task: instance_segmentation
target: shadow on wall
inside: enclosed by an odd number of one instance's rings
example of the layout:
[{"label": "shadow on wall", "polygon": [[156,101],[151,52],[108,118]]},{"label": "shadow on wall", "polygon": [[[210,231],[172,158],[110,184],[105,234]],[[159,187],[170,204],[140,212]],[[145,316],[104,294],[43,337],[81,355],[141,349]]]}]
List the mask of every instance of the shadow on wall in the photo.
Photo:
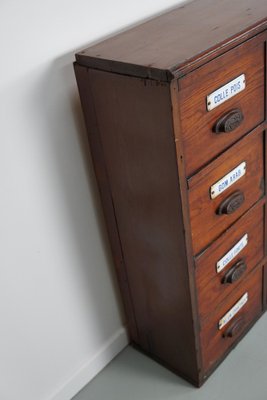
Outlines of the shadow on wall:
[{"label": "shadow on wall", "polygon": [[[94,326],[94,330],[98,331],[100,341],[103,334],[107,335],[109,323],[114,317],[110,312],[109,297],[104,302],[99,301],[100,292],[111,293],[107,295],[111,297],[115,295],[119,309],[119,314],[122,322],[124,319],[118,287],[100,199],[89,148],[73,66],[75,51],[65,55],[53,62],[46,72],[41,87],[37,87],[39,97],[42,92],[42,101],[44,109],[41,111],[47,125],[46,130],[49,134],[49,138],[46,138],[46,143],[50,148],[51,162],[55,163],[53,169],[58,175],[57,179],[62,197],[62,202],[66,211],[66,219],[72,236],[71,240],[77,255],[78,265],[72,265],[82,277],[83,289],[86,293],[88,304],[94,307],[95,322],[100,326]],[[101,247],[95,246],[97,242],[96,236],[100,237]],[[89,328],[92,328],[92,320],[88,319]],[[104,252],[104,261],[100,266],[99,256],[102,261]]]},{"label": "shadow on wall", "polygon": [[[113,329],[118,329],[124,320],[123,312],[108,239],[99,195],[90,154],[76,81],[73,68],[74,54],[81,49],[76,49],[58,58],[44,68],[42,77],[34,87],[35,92],[34,97],[46,132],[41,138],[50,158],[45,163],[50,162],[58,190],[64,218],[62,223],[70,237],[71,249],[67,249],[67,254],[75,253],[76,257],[70,262],[73,279],[79,281],[76,285],[82,284],[82,290],[85,298],[82,319],[87,318],[89,341],[92,327],[92,321],[96,321],[96,326],[92,329],[98,332],[98,341],[105,340],[115,333]],[[159,12],[130,25],[91,42],[92,45],[122,31],[135,26],[159,14]],[[74,292],[80,294],[80,287]],[[119,304],[119,314],[115,305]],[[90,307],[89,312],[87,312],[87,303]],[[89,44],[81,47],[86,48]]]},{"label": "shadow on wall", "polygon": [[[72,249],[67,249],[67,253],[76,253],[75,258],[71,265],[73,279],[81,282],[86,304],[91,305],[88,313],[86,305],[81,318],[87,318],[89,329],[92,329],[92,320],[98,323],[93,329],[98,332],[99,341],[106,339],[115,333],[113,329],[118,329],[124,320],[123,312],[108,239],[98,190],[89,149],[73,66],[75,55],[80,49],[76,49],[64,55],[45,66],[42,77],[34,87],[35,92],[34,98],[39,108],[39,116],[45,127],[45,133],[41,138],[49,156],[48,162],[52,163],[53,179],[56,181],[64,216],[64,225],[71,238],[70,240]],[[90,46],[113,35],[143,22],[159,14],[155,13],[149,17],[111,33],[90,43]],[[117,311],[116,302],[119,306],[119,314]],[[80,295],[80,286],[77,291]],[[89,339],[90,341],[90,331],[88,330]],[[88,44],[81,47],[86,48]]]}]

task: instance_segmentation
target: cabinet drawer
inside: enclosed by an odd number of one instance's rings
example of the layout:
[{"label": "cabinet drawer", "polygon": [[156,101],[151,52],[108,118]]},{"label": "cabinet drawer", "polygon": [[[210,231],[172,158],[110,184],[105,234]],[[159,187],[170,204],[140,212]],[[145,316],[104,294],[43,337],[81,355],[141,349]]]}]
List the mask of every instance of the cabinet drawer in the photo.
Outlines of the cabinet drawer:
[{"label": "cabinet drawer", "polygon": [[[262,268],[258,268],[249,275],[243,285],[239,286],[233,294],[227,298],[223,305],[216,310],[211,319],[202,330],[200,335],[202,350],[202,355],[203,367],[207,372],[217,360],[224,355],[225,352],[231,348],[239,337],[255,318],[259,316],[262,311]],[[232,318],[230,319],[229,310],[232,314]],[[218,328],[221,324],[221,329]]]},{"label": "cabinet drawer", "polygon": [[[197,254],[222,233],[259,199],[264,193],[264,183],[263,152],[264,134],[261,129],[256,129],[228,150],[205,168],[188,180],[189,193],[190,220],[191,224],[193,249],[194,254]],[[244,176],[240,175],[242,169]],[[213,192],[215,198],[211,197]]]},{"label": "cabinet drawer", "polygon": [[251,209],[217,240],[195,259],[196,271],[196,279],[200,319],[201,323],[211,315],[215,304],[219,304],[227,296],[246,278],[248,274],[264,257],[264,209],[262,201]]},{"label": "cabinet drawer", "polygon": [[[264,120],[264,101],[265,97],[264,88],[265,81],[264,72],[265,58],[264,35],[259,35],[255,38],[250,40],[219,57],[181,79],[179,83],[181,110],[182,139],[184,152],[186,175],[190,176],[227,148],[243,135],[253,129]],[[245,76],[246,88],[234,96],[229,95],[231,87],[220,92],[219,106],[210,111],[207,110],[207,97],[241,75]],[[243,120],[240,125],[230,132],[214,133],[216,123],[224,116],[234,110],[239,110],[243,116]],[[236,114],[233,114],[231,128],[236,126]],[[223,96],[230,98],[223,102]]]}]

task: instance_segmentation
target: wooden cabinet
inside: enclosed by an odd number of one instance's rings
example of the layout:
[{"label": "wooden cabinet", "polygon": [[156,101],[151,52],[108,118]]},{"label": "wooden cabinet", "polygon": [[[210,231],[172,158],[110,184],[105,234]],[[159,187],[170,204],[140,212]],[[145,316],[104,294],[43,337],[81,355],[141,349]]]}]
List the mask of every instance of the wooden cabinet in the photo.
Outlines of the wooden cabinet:
[{"label": "wooden cabinet", "polygon": [[[188,197],[193,253],[197,254],[206,247],[212,240],[217,238],[223,231],[231,226],[238,218],[264,195],[264,188],[263,181],[264,177],[263,156],[264,135],[261,128],[259,128],[249,134],[230,148],[195,175],[188,180]],[[231,178],[223,178],[236,169],[238,174],[241,170],[244,175],[233,183],[223,187],[222,191],[216,198],[212,198],[211,193],[211,188],[216,186],[216,184],[222,180],[221,186]],[[229,200],[234,193],[240,193],[242,197],[242,201],[233,212],[229,212],[221,210],[223,204]]]},{"label": "wooden cabinet", "polygon": [[186,4],[76,54],[75,70],[96,173],[116,268],[126,312],[130,337],[133,344],[161,363],[197,386],[201,385],[265,310],[267,297],[266,238],[266,80],[267,0],[198,0]]},{"label": "wooden cabinet", "polygon": [[[265,89],[265,34],[261,34],[241,44],[179,79],[180,98],[182,138],[184,154],[186,161],[186,175],[191,175],[201,168],[251,130],[264,121],[265,115],[264,93]],[[243,74],[245,75],[246,89],[240,92],[238,96],[234,96],[207,113],[207,96],[226,83]],[[217,121],[230,110],[240,109],[244,118],[241,124],[228,135],[219,133],[215,136],[214,129]]]}]

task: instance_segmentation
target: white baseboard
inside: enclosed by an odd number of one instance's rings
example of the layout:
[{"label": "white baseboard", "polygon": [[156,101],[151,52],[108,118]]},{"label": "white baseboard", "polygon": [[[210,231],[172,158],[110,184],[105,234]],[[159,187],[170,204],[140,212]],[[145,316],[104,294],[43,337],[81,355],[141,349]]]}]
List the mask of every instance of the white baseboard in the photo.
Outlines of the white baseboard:
[{"label": "white baseboard", "polygon": [[89,361],[71,376],[59,390],[51,396],[46,400],[70,400],[74,396],[100,372],[118,353],[126,347],[129,342],[126,330],[123,326],[122,328],[113,335],[101,348]]}]

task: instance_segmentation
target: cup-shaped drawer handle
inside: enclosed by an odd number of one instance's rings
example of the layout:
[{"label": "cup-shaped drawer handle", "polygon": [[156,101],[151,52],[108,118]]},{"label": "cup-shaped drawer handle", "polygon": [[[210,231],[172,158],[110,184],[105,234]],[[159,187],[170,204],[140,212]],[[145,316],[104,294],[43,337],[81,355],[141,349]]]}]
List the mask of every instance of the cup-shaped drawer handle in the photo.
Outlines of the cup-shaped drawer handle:
[{"label": "cup-shaped drawer handle", "polygon": [[245,199],[244,195],[242,191],[239,190],[233,193],[222,202],[217,210],[217,214],[220,215],[226,214],[227,215],[231,214],[237,210],[243,203]]},{"label": "cup-shaped drawer handle", "polygon": [[243,327],[244,329],[245,322],[243,317],[239,317],[238,319],[233,322],[223,334],[223,337],[226,338],[231,338],[235,336],[242,331]]},{"label": "cup-shaped drawer handle", "polygon": [[222,283],[225,284],[231,284],[239,280],[245,272],[247,268],[247,266],[244,260],[242,259],[238,261],[227,271],[222,280]]},{"label": "cup-shaped drawer handle", "polygon": [[244,116],[241,110],[239,109],[233,109],[226,114],[221,117],[216,123],[213,128],[214,133],[228,133],[233,131],[239,127],[243,121],[244,120]]}]

